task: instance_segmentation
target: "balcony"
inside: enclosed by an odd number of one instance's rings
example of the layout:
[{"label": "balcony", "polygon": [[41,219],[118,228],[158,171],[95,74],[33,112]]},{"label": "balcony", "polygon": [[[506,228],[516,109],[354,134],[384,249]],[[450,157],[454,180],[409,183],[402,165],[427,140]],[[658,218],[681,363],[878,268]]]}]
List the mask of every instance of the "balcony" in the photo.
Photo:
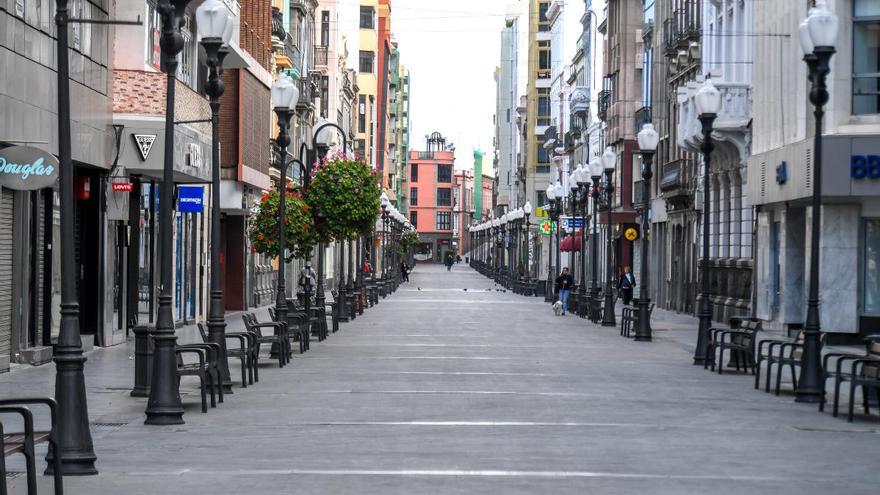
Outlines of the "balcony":
[{"label": "balcony", "polygon": [[608,111],[611,103],[611,90],[603,90],[598,93],[597,113],[600,120],[605,121],[607,118]]},{"label": "balcony", "polygon": [[[733,146],[744,164],[749,154],[748,147],[750,140],[751,99],[752,95],[750,84],[734,83],[716,80],[712,83],[718,88],[722,97],[722,105],[713,126],[713,135],[720,146]],[[678,109],[677,144],[681,147],[694,152],[700,152],[700,146],[703,140],[701,126],[695,100],[695,96],[703,81],[698,79],[678,88]]]},{"label": "balcony", "polygon": [[315,108],[314,100],[317,95],[317,89],[315,84],[311,77],[306,76],[296,80],[296,83],[300,92],[297,107],[301,109],[313,111]]},{"label": "balcony", "polygon": [[[691,161],[687,159],[679,159],[674,161],[664,164],[661,171],[659,186],[660,190],[664,193],[687,188],[688,176],[691,169]],[[664,196],[670,196],[665,193]]]},{"label": "balcony", "polygon": [[282,41],[273,35],[273,49],[275,64],[280,69],[292,69],[298,77],[300,75],[301,67],[301,60],[299,48],[294,44],[293,37],[286,33]]},{"label": "balcony", "polygon": [[632,187],[632,203],[634,208],[639,209],[643,208],[647,202],[645,196],[644,185],[643,187],[644,181],[642,180],[638,180],[633,182]]},{"label": "balcony", "polygon": [[328,46],[315,46],[315,66],[318,68],[326,68],[328,63]]},{"label": "balcony", "polygon": [[636,111],[634,115],[634,131],[637,135],[641,130],[645,123],[652,123],[652,111],[650,106],[646,106],[648,107],[643,107]]},{"label": "balcony", "polygon": [[664,51],[668,57],[675,57],[680,49],[687,49],[692,42],[700,42],[700,20],[699,7],[696,0],[687,0],[682,7],[673,12],[672,17],[663,21],[663,43]]},{"label": "balcony", "polygon": [[576,86],[572,92],[569,105],[570,113],[575,117],[585,120],[588,118],[590,109],[590,96],[588,88],[585,86]]}]

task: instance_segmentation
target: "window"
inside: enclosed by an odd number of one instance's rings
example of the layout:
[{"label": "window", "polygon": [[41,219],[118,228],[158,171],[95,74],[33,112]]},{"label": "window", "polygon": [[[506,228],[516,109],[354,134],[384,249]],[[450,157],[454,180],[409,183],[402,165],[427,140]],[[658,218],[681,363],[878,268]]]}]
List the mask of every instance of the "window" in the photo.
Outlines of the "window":
[{"label": "window", "polygon": [[547,13],[549,6],[549,2],[541,2],[539,5],[539,17],[538,21],[539,25],[539,31],[549,31],[550,28],[548,19],[547,18]]},{"label": "window", "polygon": [[374,29],[374,8],[367,6],[360,6],[360,29]]},{"label": "window", "polygon": [[410,223],[412,224],[413,228],[418,228],[418,216],[417,212],[413,211],[414,212],[410,212]]},{"label": "window", "polygon": [[452,183],[452,165],[438,164],[437,173],[437,183]]},{"label": "window", "polygon": [[550,172],[550,166],[548,165],[542,165],[544,166],[538,165],[540,166],[536,166],[536,173],[547,174],[551,173]]},{"label": "window", "polygon": [[321,115],[326,118],[328,116],[329,106],[329,80],[328,76],[321,76]]},{"label": "window", "polygon": [[536,143],[537,164],[549,164],[550,161],[548,151],[544,146],[543,136]]},{"label": "window", "polygon": [[853,53],[852,110],[853,115],[880,113],[880,0],[854,0],[853,41],[852,55]]},{"label": "window", "polygon": [[330,12],[325,10],[321,14],[321,46],[325,47],[329,46],[330,24]]},{"label": "window", "polygon": [[[359,95],[358,112],[358,132],[363,134],[366,130],[366,95]],[[360,155],[363,156],[363,154]]]},{"label": "window", "polygon": [[866,219],[864,222],[864,249],[862,262],[863,266],[863,284],[864,284],[862,305],[864,313],[871,314],[880,314],[880,219]]},{"label": "window", "polygon": [[446,211],[444,212],[436,212],[436,230],[451,230],[451,212]]},{"label": "window", "polygon": [[538,70],[551,70],[551,59],[550,54],[551,54],[550,50],[539,50],[539,63]]},{"label": "window", "polygon": [[537,126],[545,126],[550,125],[550,119],[551,111],[550,107],[551,103],[549,93],[549,88],[538,88],[538,107]]},{"label": "window", "polygon": [[410,177],[410,181],[413,182],[418,182],[418,174],[419,166],[417,163],[413,163],[412,165],[411,163]]},{"label": "window", "polygon": [[418,206],[418,188],[416,187],[411,187],[410,190],[410,205],[413,206]]},{"label": "window", "polygon": [[451,188],[437,188],[437,206],[452,206],[451,195]]},{"label": "window", "polygon": [[374,71],[374,52],[368,51],[359,51],[359,72],[364,73],[368,73],[372,74]]},{"label": "window", "polygon": [[365,148],[365,140],[363,139],[357,139],[356,142],[356,152],[361,159],[366,159]]},{"label": "window", "polygon": [[147,60],[156,70],[161,70],[161,58],[160,60],[161,51],[159,43],[161,34],[161,23],[155,2],[151,1],[147,3],[147,23],[148,27],[147,32],[146,48]]},{"label": "window", "polygon": [[536,191],[536,205],[542,207],[549,204],[549,202],[547,198],[546,191]]}]

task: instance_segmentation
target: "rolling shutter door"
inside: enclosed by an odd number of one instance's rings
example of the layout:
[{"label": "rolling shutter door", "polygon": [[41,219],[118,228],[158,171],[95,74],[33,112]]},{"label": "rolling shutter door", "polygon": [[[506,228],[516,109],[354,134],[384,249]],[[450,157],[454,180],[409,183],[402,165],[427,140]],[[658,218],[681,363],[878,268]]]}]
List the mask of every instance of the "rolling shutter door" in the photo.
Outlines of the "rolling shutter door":
[{"label": "rolling shutter door", "polygon": [[13,209],[14,191],[3,188],[0,191],[0,355],[9,355],[11,351],[11,344],[12,322],[11,316],[12,304],[13,231]]}]

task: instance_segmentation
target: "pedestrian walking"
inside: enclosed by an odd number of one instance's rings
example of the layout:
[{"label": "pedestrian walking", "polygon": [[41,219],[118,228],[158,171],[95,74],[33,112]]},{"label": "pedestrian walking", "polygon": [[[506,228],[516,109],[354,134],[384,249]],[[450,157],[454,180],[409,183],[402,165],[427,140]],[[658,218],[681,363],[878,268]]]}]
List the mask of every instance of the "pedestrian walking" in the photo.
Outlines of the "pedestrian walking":
[{"label": "pedestrian walking", "polygon": [[408,266],[405,262],[401,261],[401,267],[400,265],[401,275],[404,282],[409,282],[409,271],[410,271]]},{"label": "pedestrian walking", "polygon": [[454,259],[451,253],[448,253],[446,257],[445,263],[447,267],[447,271],[451,271],[451,269],[454,263]]},{"label": "pedestrian walking", "polygon": [[562,305],[562,315],[565,315],[567,311],[567,303],[571,288],[574,284],[574,279],[569,273],[568,267],[563,267],[560,275],[555,279],[555,288],[558,295],[558,299]]},{"label": "pedestrian walking", "polygon": [[624,305],[630,305],[633,297],[633,293],[636,282],[629,266],[625,266],[623,275],[618,282],[618,289],[621,293]]}]

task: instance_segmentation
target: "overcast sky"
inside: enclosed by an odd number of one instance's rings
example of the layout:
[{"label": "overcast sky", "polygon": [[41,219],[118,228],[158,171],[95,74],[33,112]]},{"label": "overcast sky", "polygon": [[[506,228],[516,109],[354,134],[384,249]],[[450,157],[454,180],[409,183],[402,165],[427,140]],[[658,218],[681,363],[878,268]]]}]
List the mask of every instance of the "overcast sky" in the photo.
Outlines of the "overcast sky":
[{"label": "overcast sky", "polygon": [[495,110],[495,95],[494,70],[499,65],[501,31],[507,6],[515,0],[444,0],[436,3],[424,0],[392,0],[392,31],[399,42],[402,61],[411,72],[411,129],[410,150],[425,150],[425,134],[438,131],[456,145],[456,168],[471,168],[473,159],[472,152],[475,148],[486,152],[491,171],[492,138],[494,134],[493,117]]}]

